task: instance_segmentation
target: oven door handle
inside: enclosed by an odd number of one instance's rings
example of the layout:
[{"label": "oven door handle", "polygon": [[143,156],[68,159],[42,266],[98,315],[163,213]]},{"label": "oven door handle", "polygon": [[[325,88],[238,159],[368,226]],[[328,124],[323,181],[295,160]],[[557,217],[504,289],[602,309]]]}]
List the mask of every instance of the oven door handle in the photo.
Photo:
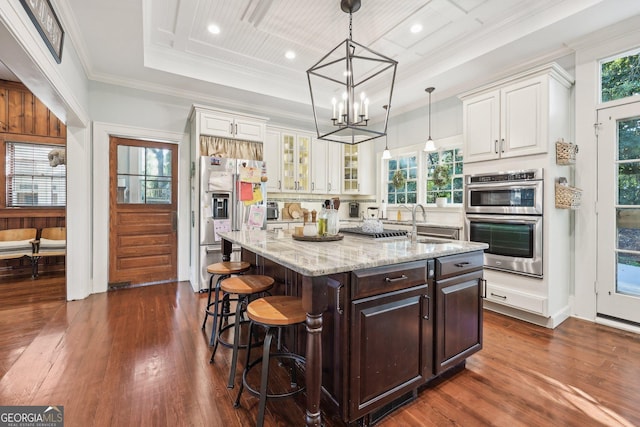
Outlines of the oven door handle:
[{"label": "oven door handle", "polygon": [[522,189],[536,188],[537,186],[542,185],[543,181],[541,180],[530,180],[532,181],[510,182],[505,182],[483,183],[466,183],[467,190],[497,189],[501,189],[501,188],[517,190]]},{"label": "oven door handle", "polygon": [[467,220],[472,221],[480,221],[494,223],[522,224],[534,224],[542,219],[542,215],[538,216],[510,215],[486,215],[466,214]]}]

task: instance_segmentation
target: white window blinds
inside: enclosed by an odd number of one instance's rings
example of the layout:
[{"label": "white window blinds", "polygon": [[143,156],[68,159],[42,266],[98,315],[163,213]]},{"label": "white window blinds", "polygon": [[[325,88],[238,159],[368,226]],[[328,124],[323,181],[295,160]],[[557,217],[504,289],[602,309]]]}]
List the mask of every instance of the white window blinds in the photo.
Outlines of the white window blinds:
[{"label": "white window blinds", "polygon": [[63,148],[57,145],[49,145],[29,143],[6,142],[6,207],[62,207],[66,205],[66,168],[64,164],[51,167],[48,156],[51,151]]}]

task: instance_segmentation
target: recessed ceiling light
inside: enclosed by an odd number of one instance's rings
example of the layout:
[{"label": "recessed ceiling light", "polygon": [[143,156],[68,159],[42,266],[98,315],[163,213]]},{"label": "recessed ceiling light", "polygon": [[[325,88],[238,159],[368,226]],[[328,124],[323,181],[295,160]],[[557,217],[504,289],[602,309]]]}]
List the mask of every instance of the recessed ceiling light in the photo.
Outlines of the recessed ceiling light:
[{"label": "recessed ceiling light", "polygon": [[211,24],[207,27],[209,32],[213,34],[219,34],[220,32],[221,31],[219,26],[215,24]]},{"label": "recessed ceiling light", "polygon": [[296,56],[295,52],[290,50],[288,51],[286,51],[285,56],[286,58],[291,60],[295,58]]},{"label": "recessed ceiling light", "polygon": [[410,31],[415,34],[421,32],[423,28],[421,24],[415,24],[411,26]]}]

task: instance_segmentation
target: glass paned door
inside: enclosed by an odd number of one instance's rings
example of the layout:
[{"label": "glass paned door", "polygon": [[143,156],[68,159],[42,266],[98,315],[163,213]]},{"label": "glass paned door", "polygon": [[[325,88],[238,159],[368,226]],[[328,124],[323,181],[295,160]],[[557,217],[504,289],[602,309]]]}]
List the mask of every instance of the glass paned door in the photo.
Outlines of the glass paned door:
[{"label": "glass paned door", "polygon": [[640,102],[603,109],[598,112],[598,121],[601,125],[598,138],[598,248],[597,313],[634,322],[640,323]]}]

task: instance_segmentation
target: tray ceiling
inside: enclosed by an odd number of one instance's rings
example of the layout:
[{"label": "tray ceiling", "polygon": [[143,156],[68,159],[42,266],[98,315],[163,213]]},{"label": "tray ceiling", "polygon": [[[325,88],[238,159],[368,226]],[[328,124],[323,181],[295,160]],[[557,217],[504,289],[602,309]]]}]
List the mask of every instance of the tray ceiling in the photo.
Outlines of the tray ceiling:
[{"label": "tray ceiling", "polygon": [[[297,103],[310,104],[306,71],[328,52],[348,37],[348,15],[340,10],[340,0],[111,0],[66,0],[61,6],[67,27],[73,33],[75,46],[91,79],[140,87],[152,85],[178,91],[207,94],[213,97],[236,95],[248,102],[257,94]],[[425,86],[437,86],[433,97],[454,95],[502,72],[513,71],[533,60],[553,59],[572,53],[571,46],[587,34],[640,13],[640,1],[629,0],[362,0],[362,7],[353,16],[353,39],[399,62],[393,101],[395,111],[426,104]],[[212,23],[220,26],[221,34],[211,34],[206,28]],[[412,34],[410,27],[421,23],[423,31]],[[287,50],[295,51],[295,60],[285,59]]]}]

